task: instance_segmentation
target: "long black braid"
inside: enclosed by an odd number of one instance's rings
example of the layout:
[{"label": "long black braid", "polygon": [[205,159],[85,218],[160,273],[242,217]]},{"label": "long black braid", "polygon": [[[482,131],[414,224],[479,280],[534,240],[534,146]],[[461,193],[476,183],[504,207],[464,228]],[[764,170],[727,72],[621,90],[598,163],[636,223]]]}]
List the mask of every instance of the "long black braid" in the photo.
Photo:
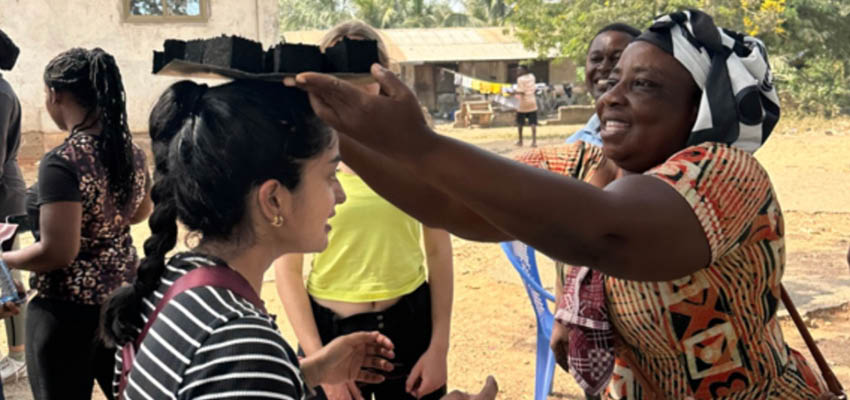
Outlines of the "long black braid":
[{"label": "long black braid", "polygon": [[53,90],[70,92],[81,106],[89,110],[83,121],[72,128],[72,135],[78,132],[92,127],[95,122],[84,125],[95,114],[102,127],[101,135],[102,139],[98,141],[98,155],[106,169],[109,188],[116,197],[116,204],[120,207],[126,206],[131,197],[135,171],[132,138],[127,122],[126,98],[120,72],[115,59],[99,47],[89,50],[79,48],[73,48],[55,57],[47,66],[44,73],[45,84]]}]

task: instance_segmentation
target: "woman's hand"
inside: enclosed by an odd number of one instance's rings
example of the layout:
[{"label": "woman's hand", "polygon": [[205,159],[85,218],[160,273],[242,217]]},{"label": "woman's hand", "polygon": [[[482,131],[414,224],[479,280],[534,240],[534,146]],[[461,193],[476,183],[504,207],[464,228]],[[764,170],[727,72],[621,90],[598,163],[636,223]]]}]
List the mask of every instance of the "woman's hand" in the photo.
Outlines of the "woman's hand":
[{"label": "woman's hand", "polygon": [[496,381],[492,376],[488,376],[484,386],[480,392],[474,395],[469,394],[458,390],[455,390],[440,399],[442,400],[494,400],[498,392],[498,385]]},{"label": "woman's hand", "polygon": [[422,355],[412,369],[410,374],[406,382],[406,391],[416,398],[421,398],[435,391],[445,385],[447,381],[447,351],[438,349],[431,345]]},{"label": "woman's hand", "polygon": [[18,304],[11,302],[2,303],[2,307],[0,307],[0,319],[3,319],[17,315],[20,311]]},{"label": "woman's hand", "polygon": [[550,347],[553,352],[557,364],[565,371],[569,371],[568,361],[569,347],[569,340],[568,336],[569,332],[569,328],[554,319],[553,324],[550,342]]},{"label": "woman's hand", "polygon": [[328,400],[362,400],[363,398],[359,389],[353,381],[346,381],[346,382],[334,384],[322,384],[321,386]]},{"label": "woman's hand", "polygon": [[394,365],[386,360],[394,358],[393,345],[389,338],[377,332],[358,332],[338,337],[311,355],[303,359],[301,363],[306,384],[312,387],[322,384],[342,383],[346,381],[359,381],[369,383],[382,383],[385,377],[376,371],[391,371]]},{"label": "woman's hand", "polygon": [[[308,92],[312,107],[319,117],[338,131],[369,147],[388,155],[397,155],[401,157],[420,153],[425,145],[427,137],[435,135],[427,125],[417,98],[412,91],[391,72],[378,64],[373,64],[371,74],[380,85],[383,95],[369,94],[350,83],[329,75],[309,72],[300,74],[295,77],[294,84]],[[288,85],[293,85],[292,81],[284,81]]]},{"label": "woman's hand", "polygon": [[[5,302],[0,307],[0,319],[2,319],[17,315],[20,311],[19,305],[14,302]],[[22,283],[16,280],[14,282],[19,297],[25,300],[26,293]]]}]

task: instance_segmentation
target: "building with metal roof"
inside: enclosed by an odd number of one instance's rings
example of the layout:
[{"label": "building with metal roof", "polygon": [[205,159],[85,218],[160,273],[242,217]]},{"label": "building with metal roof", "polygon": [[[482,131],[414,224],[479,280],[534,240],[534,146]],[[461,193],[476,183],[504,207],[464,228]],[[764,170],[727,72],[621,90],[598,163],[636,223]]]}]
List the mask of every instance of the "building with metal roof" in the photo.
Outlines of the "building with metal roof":
[{"label": "building with metal roof", "polygon": [[[451,74],[442,73],[444,68],[477,78],[490,81],[512,83],[516,78],[516,69],[520,62],[530,62],[529,68],[540,82],[555,83],[575,82],[575,67],[571,62],[554,60],[550,57],[538,57],[537,53],[526,49],[507,27],[485,27],[481,28],[434,28],[390,29],[378,30],[387,47],[393,68],[416,93],[423,105],[436,112],[443,112],[452,107],[446,99],[455,94],[456,90]],[[285,42],[296,43],[317,44],[324,34],[324,30],[283,31]]]}]

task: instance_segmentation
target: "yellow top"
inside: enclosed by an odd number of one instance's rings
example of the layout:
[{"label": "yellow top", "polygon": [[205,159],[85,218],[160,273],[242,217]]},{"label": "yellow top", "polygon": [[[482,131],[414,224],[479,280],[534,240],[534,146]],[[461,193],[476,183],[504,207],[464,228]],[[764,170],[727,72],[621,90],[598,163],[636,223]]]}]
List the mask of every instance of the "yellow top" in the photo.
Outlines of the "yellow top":
[{"label": "yellow top", "polygon": [[336,215],[328,221],[332,227],[328,237],[329,245],[323,252],[316,255],[307,282],[307,289],[310,295],[321,299],[350,302],[365,302],[386,300],[409,294],[425,282],[424,254],[420,243],[421,235],[420,223],[382,198],[370,188],[356,175],[338,172],[337,177],[346,193],[347,200],[336,208]]}]

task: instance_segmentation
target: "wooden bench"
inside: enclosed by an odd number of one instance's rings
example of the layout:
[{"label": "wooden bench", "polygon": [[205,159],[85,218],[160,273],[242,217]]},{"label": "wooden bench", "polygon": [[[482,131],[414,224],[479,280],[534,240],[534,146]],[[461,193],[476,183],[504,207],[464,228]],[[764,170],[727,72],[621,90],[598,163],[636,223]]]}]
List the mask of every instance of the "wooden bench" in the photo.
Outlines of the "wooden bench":
[{"label": "wooden bench", "polygon": [[469,127],[475,124],[485,127],[489,126],[493,119],[493,110],[490,101],[484,100],[482,101],[467,101],[463,103],[463,113],[465,121],[465,126]]}]

